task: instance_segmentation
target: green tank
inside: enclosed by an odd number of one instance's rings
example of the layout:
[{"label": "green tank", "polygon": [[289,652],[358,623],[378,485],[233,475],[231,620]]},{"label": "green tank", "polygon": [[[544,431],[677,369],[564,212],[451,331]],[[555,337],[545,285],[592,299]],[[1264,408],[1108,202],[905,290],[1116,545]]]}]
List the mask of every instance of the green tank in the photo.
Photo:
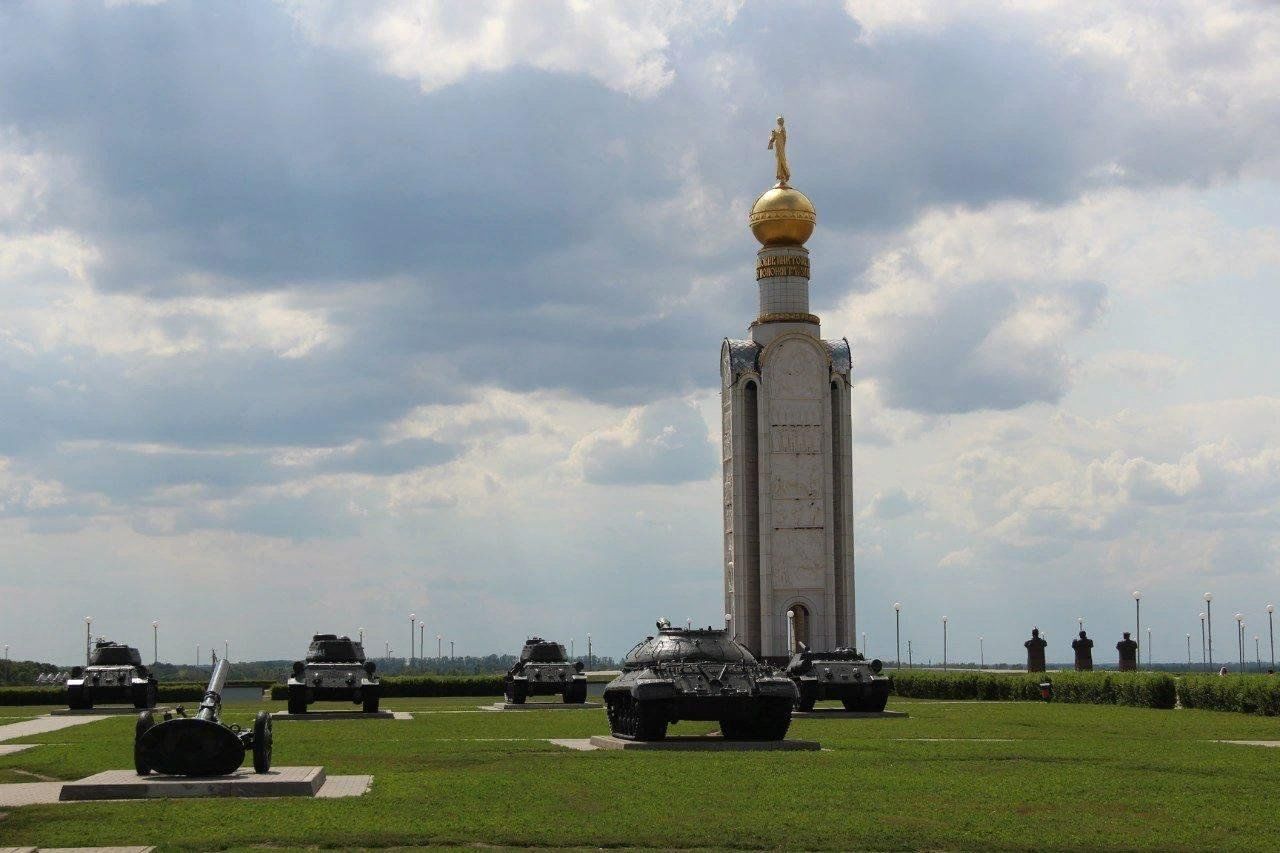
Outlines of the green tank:
[{"label": "green tank", "polygon": [[621,674],[605,687],[604,698],[612,731],[617,737],[639,740],[662,740],[669,724],[684,720],[718,721],[723,738],[739,740],[780,740],[785,737],[797,692],[790,678],[771,665],[760,662],[725,630],[712,627],[701,629],[674,628],[664,619],[657,623],[658,633],[637,644],[625,657]]}]

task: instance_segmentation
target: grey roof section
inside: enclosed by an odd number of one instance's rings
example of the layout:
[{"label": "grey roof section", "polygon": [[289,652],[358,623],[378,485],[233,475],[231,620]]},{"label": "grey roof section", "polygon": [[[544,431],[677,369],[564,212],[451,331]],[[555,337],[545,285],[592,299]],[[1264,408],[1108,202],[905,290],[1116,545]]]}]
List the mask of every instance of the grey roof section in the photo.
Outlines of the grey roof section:
[{"label": "grey roof section", "polygon": [[[726,337],[722,346],[722,374],[724,374],[727,366],[729,375],[722,375],[723,380],[729,385],[733,384],[745,373],[759,373],[759,357],[762,347],[753,341],[728,339]],[[724,352],[727,348],[727,358],[724,357]]]},{"label": "grey roof section", "polygon": [[832,370],[847,377],[851,372],[851,349],[847,338],[832,340],[824,340],[823,343],[832,359]]}]

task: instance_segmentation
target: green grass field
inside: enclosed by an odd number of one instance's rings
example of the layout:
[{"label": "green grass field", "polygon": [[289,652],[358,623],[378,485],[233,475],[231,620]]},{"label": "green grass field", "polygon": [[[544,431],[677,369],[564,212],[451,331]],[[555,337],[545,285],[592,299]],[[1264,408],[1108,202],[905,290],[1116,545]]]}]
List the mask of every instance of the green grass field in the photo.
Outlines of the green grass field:
[{"label": "green grass field", "polygon": [[[186,800],[48,805],[11,809],[0,821],[0,846],[158,845],[163,850],[294,849],[471,845],[684,848],[931,849],[1254,849],[1274,847],[1273,803],[1280,780],[1280,750],[1214,743],[1215,739],[1280,739],[1280,720],[1205,711],[1163,711],[1102,706],[893,700],[891,708],[910,712],[910,719],[795,721],[790,735],[822,742],[823,753],[665,753],[573,752],[543,739],[585,737],[606,731],[604,711],[467,713],[484,699],[389,699],[387,708],[418,712],[413,721],[277,722],[275,756],[277,765],[323,764],[330,774],[374,774],[373,790],[357,799]],[[43,746],[0,758],[0,781],[31,781],[33,775],[67,780],[131,764],[132,718],[123,716],[28,739]],[[258,704],[226,706],[226,722],[247,723]],[[708,733],[715,724],[681,724],[673,734]],[[7,714],[28,717],[32,709],[13,708]]]}]

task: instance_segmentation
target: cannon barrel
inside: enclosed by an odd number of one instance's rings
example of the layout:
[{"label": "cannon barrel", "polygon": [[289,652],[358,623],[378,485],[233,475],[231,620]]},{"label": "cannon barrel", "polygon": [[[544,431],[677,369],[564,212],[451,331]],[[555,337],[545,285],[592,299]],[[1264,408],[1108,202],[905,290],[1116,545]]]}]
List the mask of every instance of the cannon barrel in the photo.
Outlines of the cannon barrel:
[{"label": "cannon barrel", "polygon": [[219,720],[220,716],[221,695],[225,687],[229,671],[229,663],[224,659],[218,661],[215,666],[196,716],[201,719],[215,722]]}]

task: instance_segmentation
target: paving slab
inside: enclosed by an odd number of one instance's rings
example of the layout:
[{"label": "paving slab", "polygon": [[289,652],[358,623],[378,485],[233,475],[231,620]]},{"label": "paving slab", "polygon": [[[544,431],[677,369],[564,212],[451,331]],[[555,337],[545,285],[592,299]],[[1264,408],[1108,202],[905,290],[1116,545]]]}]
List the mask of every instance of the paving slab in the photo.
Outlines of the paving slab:
[{"label": "paving slab", "polygon": [[318,798],[337,798],[361,796],[370,790],[373,779],[373,775],[349,775],[345,776],[329,776],[315,795]]},{"label": "paving slab", "polygon": [[1219,743],[1275,748],[1280,747],[1280,741],[1274,740],[1217,740],[1213,742]]},{"label": "paving slab", "polygon": [[909,713],[901,711],[884,711],[880,712],[852,711],[831,708],[827,709],[819,708],[807,712],[792,711],[792,719],[894,719],[907,718]]},{"label": "paving slab", "polygon": [[356,711],[321,710],[319,711],[311,711],[301,714],[291,714],[282,710],[271,714],[273,721],[323,721],[346,720],[379,719],[399,719],[392,711],[369,712]]},{"label": "paving slab", "polygon": [[554,702],[533,702],[520,704],[501,702],[497,702],[490,705],[477,706],[480,710],[491,711],[557,711],[591,709],[598,709],[603,707],[603,703],[595,702],[572,703]]},{"label": "paving slab", "polygon": [[14,807],[37,804],[57,803],[63,783],[62,781],[48,782],[14,783],[0,784],[0,807]]},{"label": "paving slab", "polygon": [[67,708],[55,709],[49,712],[51,716],[59,717],[98,716],[111,716],[136,715],[145,710],[149,710],[157,714],[172,710],[171,708],[160,706],[148,709],[140,709],[129,706],[104,706],[87,709],[73,709]]},{"label": "paving slab", "polygon": [[[0,744],[0,756],[16,753],[29,749],[39,744]],[[3,848],[0,848],[0,853],[3,853]]]},{"label": "paving slab", "polygon": [[63,782],[60,797],[62,801],[199,797],[240,797],[315,796],[326,781],[325,768],[316,766],[274,768],[266,774],[257,774],[250,768],[241,768],[231,775],[215,777],[138,776],[133,769],[105,771],[75,782]]},{"label": "paving slab", "polygon": [[612,750],[657,751],[815,751],[820,749],[819,742],[806,740],[754,741],[727,740],[721,737],[711,736],[672,737],[659,741],[635,741],[618,738],[611,735],[598,735],[590,737],[590,743],[599,749]]},{"label": "paving slab", "polygon": [[154,846],[111,846],[109,847],[43,848],[28,848],[33,850],[37,850],[41,853],[150,853],[155,850]]},{"label": "paving slab", "polygon": [[601,748],[593,744],[590,738],[581,738],[579,739],[545,739],[551,744],[578,751],[593,751]]},{"label": "paving slab", "polygon": [[57,717],[44,716],[21,722],[0,726],[0,741],[3,741],[45,733],[94,722],[104,718],[89,716],[65,717]]}]

